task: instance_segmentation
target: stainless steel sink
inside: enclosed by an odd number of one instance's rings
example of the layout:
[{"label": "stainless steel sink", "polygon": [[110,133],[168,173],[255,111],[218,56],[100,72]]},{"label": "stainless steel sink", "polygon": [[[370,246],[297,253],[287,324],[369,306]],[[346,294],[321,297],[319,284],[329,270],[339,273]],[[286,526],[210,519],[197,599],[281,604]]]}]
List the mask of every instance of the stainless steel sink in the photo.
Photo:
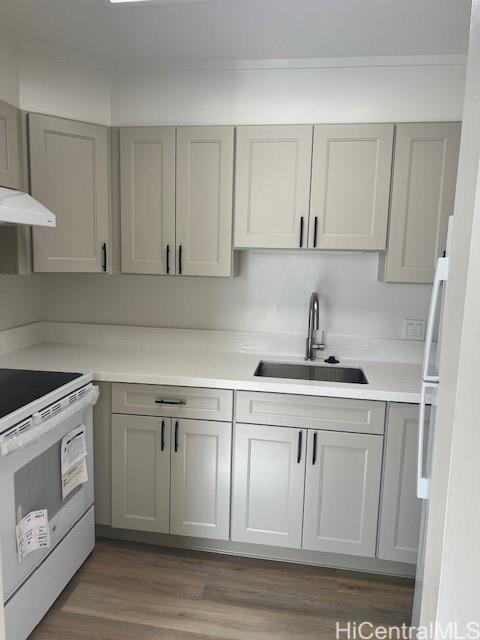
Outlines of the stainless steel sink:
[{"label": "stainless steel sink", "polygon": [[368,381],[362,369],[359,368],[300,364],[261,361],[254,372],[254,376],[277,378],[295,379],[309,381],[321,381],[360,384],[368,384]]}]

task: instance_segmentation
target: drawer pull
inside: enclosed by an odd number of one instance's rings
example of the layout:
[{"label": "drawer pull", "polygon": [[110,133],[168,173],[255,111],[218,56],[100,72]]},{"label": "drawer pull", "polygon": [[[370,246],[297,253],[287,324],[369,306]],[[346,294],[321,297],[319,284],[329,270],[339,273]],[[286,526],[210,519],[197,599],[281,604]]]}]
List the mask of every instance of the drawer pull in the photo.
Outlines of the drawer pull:
[{"label": "drawer pull", "polygon": [[155,399],[155,404],[162,405],[166,405],[183,406],[187,404],[187,401],[182,399]]}]

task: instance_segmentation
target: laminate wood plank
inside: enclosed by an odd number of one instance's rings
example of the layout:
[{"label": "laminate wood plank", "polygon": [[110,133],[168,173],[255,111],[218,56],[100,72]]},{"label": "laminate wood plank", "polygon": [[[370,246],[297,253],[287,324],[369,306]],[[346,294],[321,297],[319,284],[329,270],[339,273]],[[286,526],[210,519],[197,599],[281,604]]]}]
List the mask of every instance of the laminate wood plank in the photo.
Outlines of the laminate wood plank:
[{"label": "laminate wood plank", "polygon": [[83,615],[68,613],[61,611],[54,616],[47,616],[31,637],[30,640],[140,640],[218,640],[218,638],[196,634],[190,634],[173,630],[163,629],[141,625],[126,623],[122,621],[99,619],[93,620]]},{"label": "laminate wood plank", "polygon": [[78,613],[96,618],[111,619],[192,633],[196,632],[230,640],[245,640],[261,636],[264,640],[313,639],[332,628],[330,621],[324,621],[321,617],[307,616],[292,612],[286,613],[209,601],[167,596],[159,598],[154,594],[140,593],[123,585],[121,589],[90,584],[80,583],[61,610],[69,612]]},{"label": "laminate wood plank", "polygon": [[244,558],[189,550],[170,549],[126,542],[99,540],[94,552],[70,583],[47,615],[31,636],[30,640],[201,640],[331,640],[335,635],[335,622],[368,620],[376,625],[399,625],[410,620],[413,591],[412,580],[248,558]]},{"label": "laminate wood plank", "polygon": [[279,611],[290,611],[341,620],[368,620],[380,624],[387,619],[392,623],[401,624],[407,621],[412,604],[412,593],[410,587],[396,588],[391,592],[384,585],[373,586],[365,582],[346,581],[342,584],[338,579],[324,579],[299,583],[279,575],[274,579],[266,579],[261,576],[252,579],[248,576],[237,577],[234,587],[228,579],[215,577],[209,580],[204,591],[204,598],[208,600],[238,605],[259,607]]}]

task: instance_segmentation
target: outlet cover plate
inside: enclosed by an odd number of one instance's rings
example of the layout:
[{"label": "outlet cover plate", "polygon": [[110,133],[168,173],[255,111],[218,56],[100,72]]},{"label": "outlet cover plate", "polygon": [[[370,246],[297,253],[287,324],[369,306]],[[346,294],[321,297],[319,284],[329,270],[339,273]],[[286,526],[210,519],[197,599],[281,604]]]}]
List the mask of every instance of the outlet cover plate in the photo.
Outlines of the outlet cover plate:
[{"label": "outlet cover plate", "polygon": [[405,319],[404,322],[404,340],[425,341],[426,325],[426,320],[410,319]]}]

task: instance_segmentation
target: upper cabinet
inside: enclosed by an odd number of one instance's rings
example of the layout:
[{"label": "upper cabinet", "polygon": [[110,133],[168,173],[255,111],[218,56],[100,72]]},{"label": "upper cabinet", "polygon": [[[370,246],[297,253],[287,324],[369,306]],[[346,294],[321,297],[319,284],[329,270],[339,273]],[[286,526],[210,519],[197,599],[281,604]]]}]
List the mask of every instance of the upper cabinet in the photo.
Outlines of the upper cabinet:
[{"label": "upper cabinet", "polygon": [[[233,272],[233,248],[306,249],[380,251],[379,278],[386,282],[432,283],[436,259],[445,250],[448,216],[453,212],[461,123],[273,125],[233,126],[135,127],[110,130],[106,127],[35,114],[28,116],[31,194],[57,214],[57,228],[33,230],[34,271],[96,272],[117,270],[117,243],[121,250],[121,272],[139,274],[230,277]],[[26,135],[19,134],[19,110],[0,101],[0,185],[20,187],[22,174],[26,174],[19,143]],[[0,271],[18,272],[16,254],[0,262]],[[2,246],[13,246],[10,232],[1,238]],[[121,239],[117,240],[116,218],[121,219]],[[112,237],[116,241],[112,264]]]},{"label": "upper cabinet", "polygon": [[134,127],[121,129],[121,208],[122,230],[122,272],[131,273],[219,276],[230,276],[232,272],[232,224],[234,127]]},{"label": "upper cabinet", "polygon": [[308,248],[356,250],[385,250],[388,216],[394,124],[335,124],[314,126],[314,135]]},{"label": "upper cabinet", "polygon": [[[26,160],[27,155],[25,147],[26,141],[26,118],[16,107],[0,100],[0,186],[24,191],[28,191],[28,173]],[[0,273],[17,274],[26,274],[31,273],[31,238],[30,227],[19,225],[0,225]]]},{"label": "upper cabinet", "polygon": [[0,186],[15,189],[20,189],[19,135],[19,125],[20,113],[17,108],[5,102],[0,101]]},{"label": "upper cabinet", "polygon": [[166,274],[175,272],[175,127],[130,127],[121,129],[120,136],[121,170],[121,217],[122,271],[127,273]]},{"label": "upper cabinet", "polygon": [[432,283],[436,260],[445,251],[448,219],[453,212],[461,127],[460,123],[416,123],[397,125],[391,204],[388,249],[380,264],[380,278],[387,282]]},{"label": "upper cabinet", "polygon": [[176,221],[177,273],[183,275],[230,276],[232,271],[232,229],[234,127],[199,127],[195,127],[181,127],[177,128],[176,183]]},{"label": "upper cabinet", "polygon": [[394,125],[390,124],[340,125],[308,126],[246,126],[237,128],[235,203],[235,246],[239,248],[255,247],[272,248],[304,248],[382,250],[386,245],[386,239]]},{"label": "upper cabinet", "polygon": [[235,228],[234,243],[236,247],[243,248],[263,247],[270,248],[294,248],[307,246],[312,143],[312,126],[306,125],[298,126],[242,126],[237,128],[236,146],[235,191]]},{"label": "upper cabinet", "polygon": [[33,248],[34,270],[38,272],[100,272],[109,270],[109,208],[108,131],[107,127],[40,115],[33,114],[29,116],[29,139],[32,195],[55,213],[58,225],[54,228],[33,228]]}]

